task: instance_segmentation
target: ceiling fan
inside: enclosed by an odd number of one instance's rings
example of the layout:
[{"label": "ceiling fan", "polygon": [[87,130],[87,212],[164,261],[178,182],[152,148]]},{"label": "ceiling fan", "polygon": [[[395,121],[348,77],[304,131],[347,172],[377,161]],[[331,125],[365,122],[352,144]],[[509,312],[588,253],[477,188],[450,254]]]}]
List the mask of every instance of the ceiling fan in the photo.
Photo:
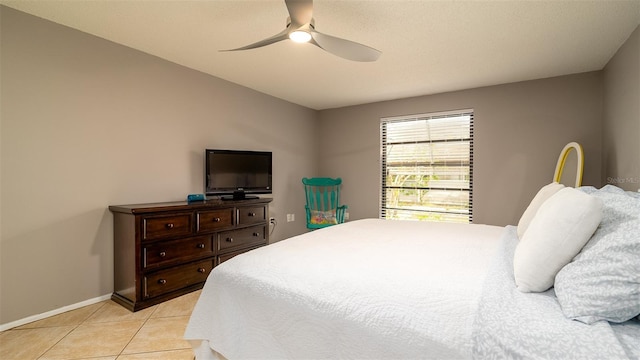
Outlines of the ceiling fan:
[{"label": "ceiling fan", "polygon": [[337,56],[350,60],[364,62],[369,62],[376,61],[379,57],[381,52],[373,48],[351,41],[321,33],[315,30],[315,21],[313,17],[313,0],[285,0],[289,15],[285,29],[277,34],[263,40],[239,48],[221,51],[235,51],[253,49],[272,44],[287,39],[302,43],[307,42],[316,46]]}]

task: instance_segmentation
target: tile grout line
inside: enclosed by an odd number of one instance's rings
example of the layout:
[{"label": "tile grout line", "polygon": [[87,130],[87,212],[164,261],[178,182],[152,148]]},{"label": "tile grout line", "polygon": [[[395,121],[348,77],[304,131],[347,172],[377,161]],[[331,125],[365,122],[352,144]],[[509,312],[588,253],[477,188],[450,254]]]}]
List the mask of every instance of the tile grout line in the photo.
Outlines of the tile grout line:
[{"label": "tile grout line", "polygon": [[124,351],[127,347],[133,340],[136,336],[138,334],[148,321],[148,320],[152,318],[153,314],[157,311],[158,311],[159,307],[158,305],[155,305],[153,310],[144,320],[142,324],[129,340],[116,356],[116,359],[122,355],[131,355],[129,354],[123,354]]},{"label": "tile grout line", "polygon": [[74,331],[82,325],[93,315],[103,307],[106,305],[106,301],[104,301],[101,306],[97,307],[97,309],[92,312],[83,320],[79,323],[77,324],[60,339],[52,345],[39,355],[36,359],[40,359],[49,351],[54,347],[61,342]]},{"label": "tile grout line", "polygon": [[[46,349],[40,354],[35,358],[37,359],[41,359],[42,357],[43,356],[55,346],[59,343],[78,327],[79,327],[80,324],[76,324],[73,328],[68,331],[65,335],[61,337],[58,341],[54,343]],[[41,329],[45,327],[39,327],[41,328],[35,328],[37,329]],[[61,326],[54,326],[57,327],[63,327]]]},{"label": "tile grout line", "polygon": [[[27,331],[37,329],[56,328],[62,330],[65,326],[68,330],[58,333],[61,338],[37,353],[32,355],[34,360],[42,359],[46,358],[46,354],[66,340],[72,333],[76,333],[84,326],[91,326],[101,323],[92,321],[92,320],[98,313],[106,311],[110,305],[110,300],[104,300],[92,311],[88,312],[76,322],[68,322],[67,324],[56,322],[50,322],[51,326],[44,323],[31,328],[21,329],[9,329],[6,331]],[[151,320],[169,319],[178,318],[191,315],[194,305],[188,313],[185,313],[181,310],[177,312],[175,310],[165,311],[166,309],[159,304],[153,307],[149,314],[143,318],[139,318],[140,326],[134,332],[131,337],[127,339],[126,344],[119,350],[110,355],[104,356],[112,356],[116,359],[127,356],[143,354],[150,354],[156,352],[163,352],[187,350],[192,350],[190,346],[172,348],[161,350],[153,350],[139,349],[140,351],[131,350],[136,352],[128,353],[123,352],[132,344],[134,339],[141,334],[142,329],[150,324]],[[104,323],[122,323],[130,320],[126,317],[117,320],[107,321]],[[70,354],[66,354],[62,360],[70,360],[77,359]],[[81,309],[69,310],[72,312]],[[99,317],[95,319],[99,321]]]}]

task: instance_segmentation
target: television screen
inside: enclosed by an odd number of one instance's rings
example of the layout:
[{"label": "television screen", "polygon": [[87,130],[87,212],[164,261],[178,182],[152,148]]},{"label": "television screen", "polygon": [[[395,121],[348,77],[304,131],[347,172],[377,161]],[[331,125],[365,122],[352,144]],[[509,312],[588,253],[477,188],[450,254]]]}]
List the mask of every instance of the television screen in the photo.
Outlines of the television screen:
[{"label": "television screen", "polygon": [[264,151],[218,150],[207,149],[205,152],[205,191],[206,195],[233,195],[233,198],[240,199],[245,198],[245,194],[270,194],[272,187],[272,153]]}]

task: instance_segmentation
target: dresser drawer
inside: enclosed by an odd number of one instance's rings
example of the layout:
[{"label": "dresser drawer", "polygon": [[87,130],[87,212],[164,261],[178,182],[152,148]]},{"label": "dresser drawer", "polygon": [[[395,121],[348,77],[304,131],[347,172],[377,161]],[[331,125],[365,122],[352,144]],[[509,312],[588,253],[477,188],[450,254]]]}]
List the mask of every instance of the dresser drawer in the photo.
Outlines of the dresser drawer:
[{"label": "dresser drawer", "polygon": [[233,251],[231,250],[246,248],[262,244],[266,244],[266,225],[261,225],[237,230],[220,233],[217,240],[218,240],[217,249],[220,251]]},{"label": "dresser drawer", "polygon": [[253,206],[251,207],[238,207],[238,225],[245,225],[263,222],[266,221],[267,212],[266,210],[266,206]]},{"label": "dresser drawer", "polygon": [[183,214],[175,214],[164,216],[160,216],[146,217],[142,219],[142,239],[147,240],[189,235],[193,232],[193,213],[185,213]]},{"label": "dresser drawer", "polygon": [[227,228],[233,226],[233,215],[234,211],[233,208],[229,208],[225,209],[221,209],[208,211],[198,211],[196,217],[197,215],[197,232],[204,232],[217,230]]},{"label": "dresser drawer", "polygon": [[156,242],[143,247],[142,256],[142,265],[144,269],[151,269],[197,259],[209,256],[213,256],[214,252],[213,239],[212,235],[198,237],[171,241]]},{"label": "dresser drawer", "polygon": [[150,298],[177,290],[199,283],[204,282],[212,269],[214,260],[210,259],[208,260],[184,265],[148,274],[143,278],[143,292],[145,298]]}]

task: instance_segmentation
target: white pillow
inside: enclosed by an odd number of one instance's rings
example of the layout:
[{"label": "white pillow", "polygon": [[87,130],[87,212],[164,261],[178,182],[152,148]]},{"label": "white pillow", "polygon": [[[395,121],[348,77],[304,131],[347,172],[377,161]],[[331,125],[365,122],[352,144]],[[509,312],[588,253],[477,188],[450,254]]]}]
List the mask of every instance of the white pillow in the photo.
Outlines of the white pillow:
[{"label": "white pillow", "polygon": [[572,188],[565,187],[549,198],[541,205],[523,237],[516,247],[514,258],[514,274],[517,287],[521,292],[543,292],[553,286],[556,274],[577,255],[598,227],[602,217],[602,200]]},{"label": "white pillow", "polygon": [[523,239],[522,238],[531,221],[540,207],[545,201],[564,187],[564,185],[556,182],[553,182],[541,188],[535,196],[525,211],[522,215],[519,221],[517,228],[517,232],[519,239]]}]

